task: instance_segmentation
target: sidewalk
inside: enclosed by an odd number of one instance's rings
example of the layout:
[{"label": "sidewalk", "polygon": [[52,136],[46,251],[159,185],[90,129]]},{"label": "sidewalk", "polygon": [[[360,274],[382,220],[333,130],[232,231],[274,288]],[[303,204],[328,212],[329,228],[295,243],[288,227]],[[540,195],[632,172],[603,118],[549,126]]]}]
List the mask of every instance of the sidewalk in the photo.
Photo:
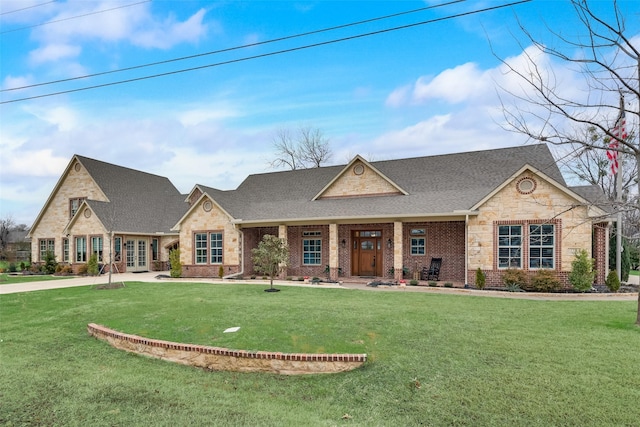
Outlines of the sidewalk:
[{"label": "sidewalk", "polygon": [[[346,282],[341,284],[321,283],[317,285],[294,281],[282,281],[276,280],[273,285],[279,287],[288,287],[292,286],[316,288],[335,288],[355,290],[403,292],[417,292],[443,294],[453,294],[503,298],[558,301],[567,300],[594,301],[598,300],[617,301],[628,301],[637,300],[639,294],[635,293],[602,294],[590,293],[581,294],[577,293],[539,293],[523,292],[489,291],[472,289],[417,286],[406,286],[370,287],[363,283],[352,283]],[[233,280],[214,278],[187,278],[171,279],[167,270],[161,272],[127,273],[112,274],[112,283],[125,282],[153,282],[160,283],[173,281],[182,282],[220,284],[247,283],[269,287],[269,280]],[[0,285],[0,294],[6,294],[73,287],[99,285],[108,283],[108,275],[104,274],[100,276],[90,276],[56,280],[15,284]],[[630,276],[629,283],[638,283],[639,276]]]}]

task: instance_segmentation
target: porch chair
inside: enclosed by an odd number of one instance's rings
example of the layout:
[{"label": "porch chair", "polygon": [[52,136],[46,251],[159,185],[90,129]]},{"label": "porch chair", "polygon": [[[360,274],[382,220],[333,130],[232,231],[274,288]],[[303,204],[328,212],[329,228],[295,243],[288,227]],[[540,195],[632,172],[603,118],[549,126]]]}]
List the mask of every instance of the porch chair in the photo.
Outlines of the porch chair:
[{"label": "porch chair", "polygon": [[423,267],[422,272],[422,280],[439,280],[439,275],[442,262],[442,258],[431,258],[430,267]]}]

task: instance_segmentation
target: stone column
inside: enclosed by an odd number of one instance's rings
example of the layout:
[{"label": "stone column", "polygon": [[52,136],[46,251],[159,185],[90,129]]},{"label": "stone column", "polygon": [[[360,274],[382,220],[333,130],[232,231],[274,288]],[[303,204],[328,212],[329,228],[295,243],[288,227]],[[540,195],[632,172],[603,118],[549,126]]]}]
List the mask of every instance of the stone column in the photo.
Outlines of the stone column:
[{"label": "stone column", "polygon": [[393,254],[394,275],[395,280],[401,280],[403,277],[403,223],[397,220],[394,224]]},{"label": "stone column", "polygon": [[[278,228],[278,237],[286,244],[288,244],[287,233],[287,226],[285,225],[279,225]],[[283,278],[287,276],[287,268],[281,266],[280,276],[278,277]]]},{"label": "stone column", "polygon": [[329,224],[329,279],[335,281],[339,281],[339,253],[338,230],[338,225],[334,223]]}]

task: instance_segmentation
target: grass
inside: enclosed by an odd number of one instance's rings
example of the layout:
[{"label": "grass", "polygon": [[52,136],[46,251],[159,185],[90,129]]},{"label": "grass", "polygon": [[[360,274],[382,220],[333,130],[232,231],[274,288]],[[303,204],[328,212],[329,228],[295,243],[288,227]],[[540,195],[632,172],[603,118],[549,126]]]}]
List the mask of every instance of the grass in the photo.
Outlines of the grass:
[{"label": "grass", "polygon": [[[0,425],[147,425],[374,426],[421,425],[632,426],[640,419],[640,328],[635,326],[636,302],[534,301],[447,295],[283,287],[280,293],[265,293],[262,286],[155,283],[128,283],[126,288],[98,291],[89,286],[0,296]],[[256,373],[210,372],[125,353],[87,336],[86,323],[100,323],[120,331],[162,339],[235,348],[292,352],[364,352],[370,356],[366,366],[348,373],[291,377]],[[240,325],[238,333],[222,334],[224,328]]]},{"label": "grass", "polygon": [[640,270],[630,270],[629,274],[635,276],[640,276]]},{"label": "grass", "polygon": [[64,276],[42,275],[10,275],[3,272],[0,276],[0,285],[22,283],[41,281],[57,280],[66,279],[74,277],[75,276]]}]

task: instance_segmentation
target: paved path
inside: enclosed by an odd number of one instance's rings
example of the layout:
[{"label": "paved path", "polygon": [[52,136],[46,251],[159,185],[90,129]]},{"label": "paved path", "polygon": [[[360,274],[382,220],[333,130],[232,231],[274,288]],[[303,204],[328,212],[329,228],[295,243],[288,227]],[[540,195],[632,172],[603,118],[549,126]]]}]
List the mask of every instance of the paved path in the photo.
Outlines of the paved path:
[{"label": "paved path", "polygon": [[[408,286],[370,287],[363,283],[323,284],[315,285],[292,281],[274,281],[274,286],[282,287],[291,286],[298,286],[316,288],[337,288],[376,291],[437,293],[442,294],[455,294],[501,298],[527,299],[538,300],[574,300],[591,301],[595,300],[622,301],[637,300],[638,293],[602,294],[570,294],[556,293],[552,294],[523,292],[484,291],[472,289],[451,288],[420,286]],[[102,275],[15,284],[0,285],[0,294],[5,294],[72,287],[100,285],[108,283],[108,275]],[[247,280],[249,281],[202,278],[180,279],[168,279],[168,272],[146,272],[144,273],[121,273],[112,275],[112,282],[149,282],[160,283],[168,281],[174,281],[198,283],[250,283],[263,286],[269,286],[269,280]],[[630,276],[630,282],[638,283],[639,276]]]}]

